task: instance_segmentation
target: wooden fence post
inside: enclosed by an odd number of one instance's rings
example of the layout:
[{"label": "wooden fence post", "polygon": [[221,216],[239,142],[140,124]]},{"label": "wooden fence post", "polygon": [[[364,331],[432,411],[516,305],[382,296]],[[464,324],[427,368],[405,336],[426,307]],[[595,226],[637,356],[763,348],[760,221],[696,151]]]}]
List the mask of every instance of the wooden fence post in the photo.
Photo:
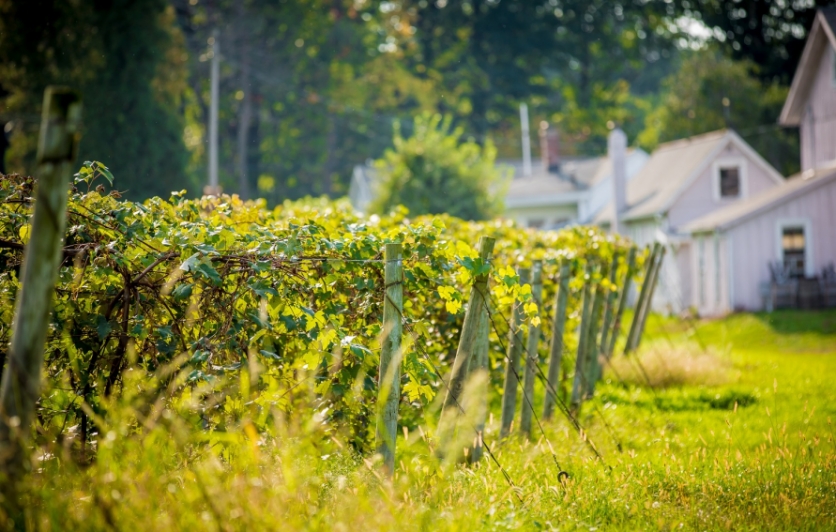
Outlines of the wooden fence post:
[{"label": "wooden fence post", "polygon": [[[536,367],[539,362],[538,346],[541,332],[540,326],[530,325],[529,330],[525,363],[525,370],[523,378],[523,400],[521,408],[520,432],[530,437],[532,425],[535,375]],[[538,316],[542,316],[542,293],[543,289],[542,276],[542,261],[537,261],[533,263],[532,274],[532,300],[537,305]]]},{"label": "wooden fence post", "polygon": [[[4,495],[13,494],[16,485],[25,471],[23,445],[29,434],[31,421],[39,394],[43,355],[56,280],[61,260],[66,221],[67,195],[80,136],[81,102],[77,93],[66,88],[48,87],[45,92],[36,161],[37,188],[35,205],[29,241],[26,245],[21,275],[21,289],[17,297],[10,352],[0,387],[0,475],[7,475],[0,484],[4,485]],[[15,504],[7,498],[5,504]]]},{"label": "wooden fence post", "polygon": [[[501,437],[506,437],[510,432],[516,408],[516,396],[519,383],[518,379],[521,354],[523,349],[524,337],[521,328],[522,317],[524,313],[522,307],[518,304],[513,309],[511,322],[509,328],[509,333],[501,411]],[[518,274],[521,285],[528,284],[530,272],[529,268],[518,268]]]},{"label": "wooden fence post", "polygon": [[635,350],[639,348],[648,315],[652,310],[652,301],[656,286],[658,285],[658,280],[666,251],[666,247],[661,247],[659,252],[657,258],[650,282],[648,297],[645,303],[645,307],[639,326],[633,349]]},{"label": "wooden fence post", "polygon": [[[596,384],[595,377],[598,372],[599,360],[598,338],[599,330],[599,322],[601,321],[605,297],[605,288],[603,284],[599,282],[596,286],[588,332],[588,338],[586,344],[586,351],[583,378],[583,398],[586,399],[592,396]],[[606,273],[606,268],[602,268],[601,272],[605,277]]]},{"label": "wooden fence post", "polygon": [[609,337],[613,330],[613,325],[615,321],[615,308],[618,291],[617,286],[617,276],[619,260],[619,254],[615,253],[611,264],[609,282],[611,286],[607,293],[600,343],[599,351],[605,354],[609,341]]},{"label": "wooden fence post", "polygon": [[585,271],[585,282],[583,290],[583,298],[581,314],[581,320],[579,330],[577,355],[575,363],[575,372],[573,382],[571,400],[571,407],[575,411],[579,406],[583,396],[583,373],[585,365],[586,344],[591,317],[593,265],[591,261],[587,263]]},{"label": "wooden fence post", "polygon": [[626,308],[632,283],[632,278],[635,268],[636,248],[632,247],[628,253],[625,278],[621,288],[612,332],[609,338],[609,342],[605,350],[605,357],[609,360],[614,352],[615,346],[620,329],[624,311]]},{"label": "wooden fence post", "polygon": [[627,337],[624,349],[624,354],[628,356],[634,349],[635,340],[637,336],[638,328],[641,321],[641,316],[649,291],[650,281],[657,253],[659,252],[659,245],[657,242],[652,248],[649,255],[645,269],[645,273],[638,300],[636,304],[631,326]]},{"label": "wooden fence post", "polygon": [[482,313],[474,352],[470,362],[469,375],[476,378],[485,378],[485,385],[480,387],[475,398],[476,408],[476,432],[470,454],[470,463],[479,462],[483,454],[483,436],[488,410],[489,374],[488,370],[489,360],[489,338],[491,323],[489,303]]},{"label": "wooden fence post", "polygon": [[[471,359],[480,344],[478,337],[483,314],[487,312],[487,306],[489,302],[488,282],[490,273],[490,269],[475,276],[470,294],[459,343],[442,409],[441,419],[439,424],[440,444],[439,450],[442,454],[445,449],[445,441],[455,428],[455,421],[458,417],[458,411],[461,406],[461,396],[468,373]],[[479,258],[482,263],[489,265],[495,242],[495,238],[482,236],[479,243]]]},{"label": "wooden fence post", "polygon": [[379,371],[376,424],[376,450],[382,455],[385,468],[389,475],[393,475],[400,394],[400,382],[402,355],[401,345],[402,335],[403,287],[402,246],[397,243],[388,243],[384,249],[384,277],[385,281],[383,313],[383,327]]},{"label": "wooden fence post", "polygon": [[559,385],[558,381],[562,360],[564,344],[563,340],[569,289],[570,263],[563,261],[559,271],[559,284],[555,300],[555,312],[553,320],[552,335],[550,350],[550,356],[547,379],[548,383],[544,400],[543,419],[550,419],[552,415],[554,406],[558,398],[553,395],[557,390]]}]

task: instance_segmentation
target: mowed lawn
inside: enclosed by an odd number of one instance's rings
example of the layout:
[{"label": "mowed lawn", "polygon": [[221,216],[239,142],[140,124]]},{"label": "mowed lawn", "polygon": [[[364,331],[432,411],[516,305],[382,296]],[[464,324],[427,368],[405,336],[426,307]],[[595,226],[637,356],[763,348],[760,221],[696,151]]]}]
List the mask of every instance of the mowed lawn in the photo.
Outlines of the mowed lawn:
[{"label": "mowed lawn", "polygon": [[[595,442],[603,450],[605,464],[571,458],[561,465],[575,474],[567,490],[553,500],[552,513],[544,507],[538,517],[546,528],[602,530],[663,529],[712,530],[836,530],[836,376],[836,312],[779,312],[768,314],[739,314],[722,319],[691,322],[652,316],[648,324],[641,367],[619,360],[620,377],[643,384],[642,369],[652,380],[683,371],[681,365],[691,363],[696,383],[704,379],[711,385],[688,384],[650,391],[645,387],[623,386],[612,371],[607,372],[608,385],[599,388],[596,406],[586,406],[582,416]],[[582,454],[582,447],[568,447],[574,457]]]}]

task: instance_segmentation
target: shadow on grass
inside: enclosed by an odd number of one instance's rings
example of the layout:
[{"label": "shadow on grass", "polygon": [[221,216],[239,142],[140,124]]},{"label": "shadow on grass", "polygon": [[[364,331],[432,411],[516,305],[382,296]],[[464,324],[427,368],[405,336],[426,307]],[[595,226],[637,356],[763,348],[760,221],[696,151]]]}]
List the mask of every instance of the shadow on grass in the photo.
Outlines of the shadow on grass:
[{"label": "shadow on grass", "polygon": [[828,310],[811,311],[791,310],[778,310],[771,313],[759,312],[752,315],[777,334],[791,334],[808,333],[824,335],[836,334],[836,310]]},{"label": "shadow on grass", "polygon": [[749,406],[758,401],[754,395],[746,391],[731,389],[717,391],[703,390],[669,390],[653,395],[635,388],[615,388],[600,394],[601,401],[606,403],[675,412],[686,411],[715,410],[732,410]]}]

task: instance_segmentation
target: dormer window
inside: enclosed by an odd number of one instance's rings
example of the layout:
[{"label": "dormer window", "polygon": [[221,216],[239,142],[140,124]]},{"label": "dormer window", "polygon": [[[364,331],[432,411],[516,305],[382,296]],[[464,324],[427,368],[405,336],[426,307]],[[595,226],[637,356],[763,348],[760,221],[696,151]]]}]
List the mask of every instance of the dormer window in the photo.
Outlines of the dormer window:
[{"label": "dormer window", "polygon": [[746,181],[747,177],[747,172],[746,159],[741,157],[731,157],[716,160],[713,165],[712,194],[715,201],[724,201],[740,199],[746,197],[747,185]]},{"label": "dormer window", "polygon": [[736,166],[732,167],[722,167],[719,171],[719,176],[720,198],[738,198],[740,195],[740,168]]}]

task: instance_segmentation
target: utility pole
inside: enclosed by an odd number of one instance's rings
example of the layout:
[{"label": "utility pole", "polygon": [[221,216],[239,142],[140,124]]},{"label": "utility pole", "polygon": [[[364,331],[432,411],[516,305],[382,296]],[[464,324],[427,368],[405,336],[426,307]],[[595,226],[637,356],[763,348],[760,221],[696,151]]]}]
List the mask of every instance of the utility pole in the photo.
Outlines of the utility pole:
[{"label": "utility pole", "polygon": [[210,110],[209,123],[209,173],[208,186],[204,188],[204,194],[209,195],[219,195],[221,191],[218,182],[218,113],[219,91],[219,57],[220,53],[218,33],[216,29],[210,39],[211,49]]},{"label": "utility pole", "polygon": [[521,103],[520,106],[521,132],[522,138],[523,164],[523,177],[530,177],[532,174],[532,169],[531,152],[529,126],[529,121],[528,108],[526,103]]}]

